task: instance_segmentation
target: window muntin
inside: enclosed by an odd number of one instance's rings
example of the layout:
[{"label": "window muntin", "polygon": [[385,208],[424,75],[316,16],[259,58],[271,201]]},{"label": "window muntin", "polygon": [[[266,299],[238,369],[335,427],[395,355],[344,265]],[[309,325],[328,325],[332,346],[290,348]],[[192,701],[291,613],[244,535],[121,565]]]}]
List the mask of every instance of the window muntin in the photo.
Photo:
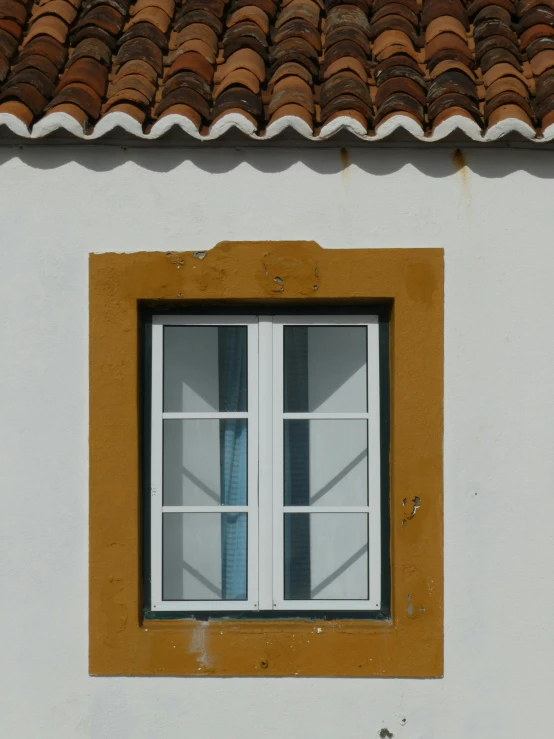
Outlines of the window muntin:
[{"label": "window muntin", "polygon": [[[153,321],[152,466],[152,608],[156,611],[379,610],[381,597],[381,520],[379,358],[377,316],[291,316],[227,317],[155,316]],[[184,368],[191,356],[197,366]]]}]

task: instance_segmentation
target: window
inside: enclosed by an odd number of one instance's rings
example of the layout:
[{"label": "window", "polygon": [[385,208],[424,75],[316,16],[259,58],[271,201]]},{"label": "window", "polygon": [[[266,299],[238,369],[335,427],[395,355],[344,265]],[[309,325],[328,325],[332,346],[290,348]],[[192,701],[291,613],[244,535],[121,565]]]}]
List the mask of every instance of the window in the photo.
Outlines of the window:
[{"label": "window", "polygon": [[[270,242],[223,242],[204,254],[159,252],[92,254],[89,262],[90,296],[89,437],[89,672],[94,675],[436,677],[443,675],[443,356],[444,261],[442,249],[324,249],[313,242]],[[358,413],[353,408],[320,410],[303,400],[303,410],[285,409],[283,364],[279,367],[277,353],[292,364],[295,349],[284,342],[288,327],[320,328],[321,315],[308,325],[286,313],[335,314],[332,327],[356,326],[356,313],[378,313],[381,434],[381,611],[351,609],[346,599],[322,610],[324,591],[309,599],[313,608],[273,609],[274,568],[282,561],[282,601],[289,601],[284,592],[285,498],[263,493],[276,479],[273,453],[282,463],[286,455],[284,421],[309,421],[307,428],[332,421],[344,424],[358,419],[283,418],[283,413]],[[246,359],[254,364],[246,383],[246,410],[234,410],[219,403],[219,361],[210,364],[217,379],[217,396],[203,397],[205,404],[188,412],[209,414],[194,421],[246,421],[247,444],[258,441],[261,508],[249,510],[258,500],[255,473],[246,490],[246,529],[257,522],[260,546],[254,548],[258,578],[246,567],[246,600],[238,601],[207,598],[206,610],[199,610],[197,601],[177,601],[174,611],[153,609],[151,533],[152,327],[158,335],[156,382],[158,465],[156,494],[163,471],[163,413],[187,413],[185,409],[163,410],[163,332],[170,329],[190,326],[214,328],[221,326],[246,330]],[[208,488],[217,495],[196,516],[213,516],[222,497],[220,456]],[[327,562],[328,548],[314,557],[315,538],[310,538],[310,593],[321,582],[313,568]],[[320,350],[317,377],[338,357],[346,354],[327,345]],[[158,601],[162,603],[162,529],[158,529]],[[297,409],[302,390],[298,375],[286,398]],[[323,497],[310,506],[309,519],[337,514],[322,513]],[[216,588],[221,591],[221,518],[215,569],[220,573]],[[303,521],[296,487],[290,486],[296,520]],[[277,556],[273,527],[282,527],[282,554]],[[198,505],[202,498],[173,498],[171,505]],[[371,397],[376,385],[368,375],[368,421],[372,420]],[[280,419],[283,448],[276,446],[273,427]],[[176,312],[203,314],[203,319],[177,319]],[[212,418],[219,413],[247,414],[247,418]],[[259,317],[236,318],[252,305]],[[375,458],[375,447],[368,436],[368,462]],[[368,561],[370,569],[375,545],[368,537]],[[156,516],[162,525],[161,498],[156,498]],[[207,317],[209,312],[225,313],[226,321]],[[249,579],[258,587],[258,600],[253,599]],[[281,395],[274,413],[273,390]],[[303,539],[290,530],[288,542]],[[358,500],[348,500],[347,517]],[[263,421],[265,425],[252,437],[253,428]],[[308,591],[306,576],[297,587]],[[192,396],[180,396],[190,409]],[[368,338],[376,327],[368,320]],[[318,454],[314,475],[321,474]],[[263,610],[264,597],[273,610]]]},{"label": "window", "polygon": [[266,612],[379,612],[382,603],[381,420],[378,316],[340,315],[221,316],[167,315],[152,318],[151,506],[151,607],[154,612]]}]

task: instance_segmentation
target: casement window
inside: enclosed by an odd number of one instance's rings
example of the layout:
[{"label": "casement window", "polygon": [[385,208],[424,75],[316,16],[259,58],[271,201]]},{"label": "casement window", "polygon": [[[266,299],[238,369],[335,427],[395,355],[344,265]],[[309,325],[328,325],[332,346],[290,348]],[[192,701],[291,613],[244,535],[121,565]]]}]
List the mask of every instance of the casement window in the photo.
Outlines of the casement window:
[{"label": "casement window", "polygon": [[154,613],[255,612],[257,616],[296,612],[379,612],[383,602],[383,543],[382,414],[388,411],[381,398],[378,315],[233,315],[155,315],[152,320],[151,391],[150,573],[151,609]]}]

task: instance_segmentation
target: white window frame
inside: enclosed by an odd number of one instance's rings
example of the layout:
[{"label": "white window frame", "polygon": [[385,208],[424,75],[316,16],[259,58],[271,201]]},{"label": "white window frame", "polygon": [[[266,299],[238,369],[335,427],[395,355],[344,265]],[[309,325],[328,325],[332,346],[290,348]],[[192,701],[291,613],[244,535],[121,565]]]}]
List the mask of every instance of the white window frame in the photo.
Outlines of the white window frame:
[{"label": "white window frame", "polygon": [[[380,437],[381,419],[379,363],[379,320],[377,315],[295,315],[224,316],[156,315],[152,320],[151,557],[151,608],[155,611],[191,612],[262,611],[379,611],[381,606],[381,500]],[[162,506],[163,422],[165,418],[248,418],[248,504],[244,506]],[[170,512],[221,513],[244,512],[248,514],[247,600],[168,601],[162,599],[162,515]],[[163,326],[218,326],[222,325],[247,326],[248,411],[243,413],[163,413]],[[358,419],[367,421],[368,454],[368,504],[364,506],[284,506],[283,475],[284,458],[283,421],[287,419]],[[284,600],[284,513],[368,513],[368,600]],[[367,331],[367,413],[284,413],[283,354],[284,329],[286,325],[325,326],[364,326]]]}]

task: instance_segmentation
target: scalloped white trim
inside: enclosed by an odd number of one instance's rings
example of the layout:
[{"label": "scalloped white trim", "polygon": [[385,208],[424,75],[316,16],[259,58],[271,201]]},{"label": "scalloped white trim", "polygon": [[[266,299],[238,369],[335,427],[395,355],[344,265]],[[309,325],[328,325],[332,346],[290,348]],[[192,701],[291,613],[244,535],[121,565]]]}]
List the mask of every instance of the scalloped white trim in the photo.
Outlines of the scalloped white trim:
[{"label": "scalloped white trim", "polygon": [[124,129],[127,132],[140,138],[149,138],[144,133],[142,127],[138,121],[126,113],[119,111],[109,112],[101,118],[91,134],[87,138],[95,139],[99,138],[117,127]]},{"label": "scalloped white trim", "polygon": [[474,141],[483,141],[483,137],[480,126],[472,119],[459,115],[453,115],[438,125],[434,130],[431,135],[424,139],[430,142],[441,140],[456,131],[460,131]]},{"label": "scalloped white trim", "polygon": [[535,130],[528,124],[516,118],[510,118],[501,121],[488,129],[483,137],[485,141],[495,141],[508,134],[515,132],[519,133],[528,139],[538,139]]},{"label": "scalloped white trim", "polygon": [[151,139],[155,139],[162,136],[174,126],[180,127],[182,130],[193,138],[200,140],[203,138],[199,133],[195,125],[188,117],[173,113],[175,114],[169,114],[159,120],[153,125],[149,135],[143,135],[144,138]]},{"label": "scalloped white trim", "polygon": [[86,135],[81,124],[69,114],[64,112],[55,112],[42,118],[32,127],[31,138],[40,138],[48,135],[55,131],[62,129],[80,138],[85,138]]},{"label": "scalloped white trim", "polygon": [[8,113],[0,113],[0,125],[5,125],[13,133],[18,136],[25,138],[31,138],[31,132],[23,122],[15,115]]},{"label": "scalloped white trim", "polygon": [[357,120],[349,116],[339,116],[323,126],[320,133],[319,139],[326,140],[342,130],[346,130],[356,135],[361,138],[367,138],[367,129]]},{"label": "scalloped white trim", "polygon": [[211,126],[207,135],[201,138],[204,140],[212,140],[218,138],[234,127],[238,129],[243,133],[252,138],[259,138],[256,134],[256,126],[245,116],[237,112],[233,112],[222,116]]},{"label": "scalloped white trim", "polygon": [[264,138],[267,139],[272,138],[280,134],[289,127],[293,129],[308,139],[313,140],[318,140],[313,135],[311,127],[301,118],[298,116],[286,115],[276,120],[268,125]]},{"label": "scalloped white trim", "polygon": [[360,122],[349,116],[340,116],[324,126],[317,138],[303,119],[297,116],[285,116],[271,123],[264,136],[259,136],[252,121],[236,111],[223,116],[212,125],[207,135],[201,135],[190,118],[177,114],[170,114],[156,122],[148,134],[144,133],[141,125],[130,115],[117,111],[104,115],[90,134],[86,134],[80,124],[70,114],[61,112],[53,113],[40,119],[30,131],[18,117],[9,113],[0,113],[0,126],[4,125],[17,137],[39,139],[61,129],[82,140],[99,139],[118,127],[138,139],[155,140],[177,125],[192,138],[198,141],[209,141],[217,139],[232,129],[236,129],[255,141],[262,141],[276,137],[290,127],[308,140],[319,141],[330,139],[341,131],[347,130],[365,141],[381,141],[401,127],[417,140],[431,143],[441,140],[455,132],[459,132],[476,142],[493,142],[515,132],[533,142],[540,143],[554,140],[554,124],[548,127],[541,136],[537,135],[532,127],[517,118],[506,119],[493,126],[483,133],[475,121],[464,116],[454,115],[444,121],[429,135],[425,135],[421,127],[411,118],[400,113],[379,125],[375,134],[368,134]]},{"label": "scalloped white trim", "polygon": [[385,138],[401,127],[417,139],[424,140],[424,132],[421,126],[408,116],[401,114],[397,114],[378,125],[375,136],[371,137],[374,140],[380,140]]}]

